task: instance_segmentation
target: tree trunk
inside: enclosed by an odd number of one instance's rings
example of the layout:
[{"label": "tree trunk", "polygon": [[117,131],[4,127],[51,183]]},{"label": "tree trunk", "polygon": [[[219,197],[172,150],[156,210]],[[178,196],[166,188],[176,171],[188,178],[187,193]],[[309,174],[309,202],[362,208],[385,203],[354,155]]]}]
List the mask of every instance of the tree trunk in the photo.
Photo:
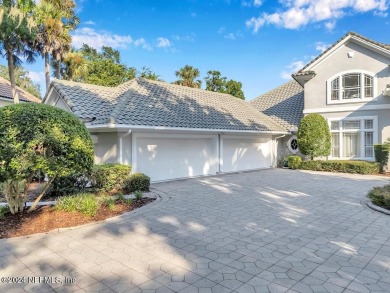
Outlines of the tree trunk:
[{"label": "tree trunk", "polygon": [[54,177],[50,179],[45,186],[42,191],[39,195],[35,200],[31,206],[28,210],[27,212],[29,213],[35,210],[36,207],[41,199],[49,188],[52,182],[54,181],[55,177]]},{"label": "tree trunk", "polygon": [[12,214],[20,213],[24,211],[23,210],[26,198],[25,193],[20,193],[22,182],[17,180],[9,180],[4,183],[5,188],[4,189],[4,193],[9,209]]},{"label": "tree trunk", "polygon": [[49,53],[47,51],[44,55],[45,63],[45,76],[46,88],[46,92],[48,91],[50,84],[50,66],[49,61],[50,61],[49,57]]},{"label": "tree trunk", "polygon": [[14,68],[14,64],[13,53],[9,45],[5,44],[8,64],[9,76],[11,85],[12,97],[14,101],[15,105],[19,103],[19,99],[18,94],[16,89],[16,85]]},{"label": "tree trunk", "polygon": [[60,68],[61,70],[61,60],[60,56],[57,55],[56,60],[57,64],[55,73],[55,77],[58,79],[62,78],[61,77]]}]

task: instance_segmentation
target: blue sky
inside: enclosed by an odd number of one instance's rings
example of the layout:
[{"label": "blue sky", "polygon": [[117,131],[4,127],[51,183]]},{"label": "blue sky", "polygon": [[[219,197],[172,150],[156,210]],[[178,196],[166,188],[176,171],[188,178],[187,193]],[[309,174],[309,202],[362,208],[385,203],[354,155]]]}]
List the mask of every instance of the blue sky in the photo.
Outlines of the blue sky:
[{"label": "blue sky", "polygon": [[[139,69],[144,66],[149,67],[169,83],[176,79],[174,72],[188,63],[200,70],[202,79],[206,76],[207,70],[219,70],[224,76],[242,82],[246,99],[249,100],[289,80],[291,73],[298,70],[328,46],[336,41],[349,31],[353,31],[380,42],[390,43],[389,0],[288,0],[282,1],[260,0],[154,0],[129,0],[125,1],[95,0],[78,0],[78,14],[82,23],[73,34],[73,45],[79,47],[85,42],[99,49],[102,45],[111,46],[119,50],[124,63]],[[26,66],[30,71],[31,77],[44,87],[43,62],[39,57],[35,64]],[[1,64],[7,64],[4,59]]]}]

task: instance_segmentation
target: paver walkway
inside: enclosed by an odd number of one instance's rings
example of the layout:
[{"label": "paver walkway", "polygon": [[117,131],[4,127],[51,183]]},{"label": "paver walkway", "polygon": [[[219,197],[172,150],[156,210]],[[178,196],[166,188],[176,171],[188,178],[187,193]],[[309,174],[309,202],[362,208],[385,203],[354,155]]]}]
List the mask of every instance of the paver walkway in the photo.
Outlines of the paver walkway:
[{"label": "paver walkway", "polygon": [[[157,184],[153,184],[154,191],[161,194],[163,199],[129,214],[101,223],[59,232],[7,240],[0,240],[0,277],[25,277],[22,284],[0,284],[0,292],[200,292],[390,292],[390,216],[376,212],[361,204],[368,190],[374,186],[386,184],[389,180],[383,177],[294,171],[290,170],[273,169]],[[75,283],[62,284],[57,282],[65,282],[65,277]],[[26,278],[31,276],[53,278],[49,279]]]}]

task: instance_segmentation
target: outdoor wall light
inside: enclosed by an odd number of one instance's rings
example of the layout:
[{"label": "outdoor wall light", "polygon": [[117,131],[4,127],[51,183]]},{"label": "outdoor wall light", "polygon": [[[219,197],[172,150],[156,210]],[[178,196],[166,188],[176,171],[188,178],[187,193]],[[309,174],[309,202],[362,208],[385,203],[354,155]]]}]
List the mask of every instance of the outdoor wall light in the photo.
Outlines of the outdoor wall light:
[{"label": "outdoor wall light", "polygon": [[383,96],[390,96],[390,84],[387,84],[385,90],[383,92]]}]

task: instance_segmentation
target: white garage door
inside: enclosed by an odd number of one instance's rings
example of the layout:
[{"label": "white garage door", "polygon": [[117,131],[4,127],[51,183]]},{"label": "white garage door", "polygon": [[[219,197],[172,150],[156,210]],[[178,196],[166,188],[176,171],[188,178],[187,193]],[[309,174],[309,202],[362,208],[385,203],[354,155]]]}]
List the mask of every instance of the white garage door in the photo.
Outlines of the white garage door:
[{"label": "white garage door", "polygon": [[218,162],[215,137],[190,138],[186,137],[180,138],[140,137],[136,139],[136,152],[137,172],[141,172],[150,176],[152,181],[157,181],[171,179],[204,175],[211,175],[216,174],[218,166]]},{"label": "white garage door", "polygon": [[271,140],[268,138],[251,139],[249,138],[238,138],[223,138],[223,172],[228,172],[246,170],[256,169],[261,168],[268,168],[272,165],[271,152]]}]

